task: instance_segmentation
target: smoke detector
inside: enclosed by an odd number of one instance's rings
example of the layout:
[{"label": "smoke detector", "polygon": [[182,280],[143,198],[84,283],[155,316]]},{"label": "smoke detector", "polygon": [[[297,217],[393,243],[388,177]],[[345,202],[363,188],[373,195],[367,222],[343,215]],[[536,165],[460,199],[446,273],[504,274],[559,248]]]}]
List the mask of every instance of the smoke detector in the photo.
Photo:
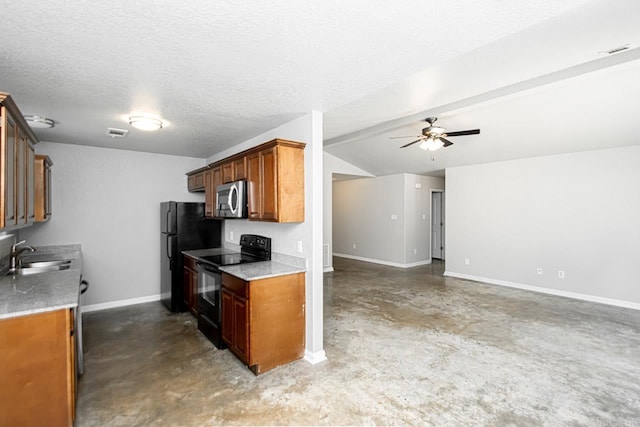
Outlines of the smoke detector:
[{"label": "smoke detector", "polygon": [[107,131],[107,135],[111,136],[113,138],[122,138],[126,137],[129,131],[127,130],[120,129],[114,128],[108,128]]}]

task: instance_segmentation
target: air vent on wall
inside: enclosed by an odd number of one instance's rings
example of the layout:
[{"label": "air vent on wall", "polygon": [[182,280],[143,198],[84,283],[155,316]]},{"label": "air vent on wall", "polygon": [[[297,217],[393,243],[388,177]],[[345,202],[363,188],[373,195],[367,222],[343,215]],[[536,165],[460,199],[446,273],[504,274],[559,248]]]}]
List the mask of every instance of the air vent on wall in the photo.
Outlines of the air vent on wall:
[{"label": "air vent on wall", "polygon": [[119,129],[113,128],[108,128],[107,131],[107,135],[111,136],[113,138],[123,138],[127,136],[128,132],[128,130]]},{"label": "air vent on wall", "polygon": [[625,44],[625,45],[620,46],[607,50],[598,52],[601,54],[611,55],[617,53],[627,50],[631,47],[630,46],[629,44]]}]

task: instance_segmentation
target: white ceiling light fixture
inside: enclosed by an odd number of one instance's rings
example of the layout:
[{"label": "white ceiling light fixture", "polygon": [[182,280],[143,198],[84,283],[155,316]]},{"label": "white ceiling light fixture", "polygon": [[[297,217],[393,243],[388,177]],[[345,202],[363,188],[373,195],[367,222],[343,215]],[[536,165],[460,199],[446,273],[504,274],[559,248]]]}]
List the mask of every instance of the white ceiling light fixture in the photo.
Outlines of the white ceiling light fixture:
[{"label": "white ceiling light fixture", "polygon": [[24,115],[25,120],[27,121],[31,128],[35,128],[42,129],[51,128],[55,127],[55,120],[41,116],[33,115]]},{"label": "white ceiling light fixture", "polygon": [[158,130],[162,128],[164,123],[160,118],[148,114],[140,113],[129,115],[128,120],[130,125],[138,129],[146,131],[153,131]]}]

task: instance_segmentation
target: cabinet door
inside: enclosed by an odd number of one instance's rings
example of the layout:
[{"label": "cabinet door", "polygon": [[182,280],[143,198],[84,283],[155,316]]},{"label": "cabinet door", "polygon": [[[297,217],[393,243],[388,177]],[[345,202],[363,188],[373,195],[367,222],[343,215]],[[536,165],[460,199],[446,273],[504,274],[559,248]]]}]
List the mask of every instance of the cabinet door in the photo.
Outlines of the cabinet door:
[{"label": "cabinet door", "polygon": [[248,213],[248,218],[253,219],[260,219],[260,200],[259,195],[261,191],[260,188],[261,181],[260,174],[260,158],[259,153],[254,153],[247,156],[247,191]]},{"label": "cabinet door", "polygon": [[47,163],[46,169],[45,190],[45,197],[46,195],[45,202],[46,200],[45,207],[45,215],[48,220],[52,214],[52,188],[51,167]]},{"label": "cabinet door", "polygon": [[27,222],[30,223],[34,222],[35,218],[35,158],[34,147],[29,142],[27,145],[27,165],[26,163],[27,175],[26,208],[27,216]]},{"label": "cabinet door", "polygon": [[215,186],[213,186],[213,180],[212,178],[213,174],[211,170],[207,170],[204,174],[205,190],[205,217],[214,217],[215,201]]},{"label": "cabinet door", "polygon": [[198,312],[198,300],[197,296],[198,290],[198,274],[196,270],[190,270],[190,274],[191,276],[190,280],[191,294],[191,303],[190,307],[191,311],[196,316]]},{"label": "cabinet door", "polygon": [[264,220],[277,220],[277,191],[278,187],[277,164],[277,150],[275,146],[271,148],[261,151],[260,154],[261,180],[262,184],[260,198],[261,196],[261,207],[260,218]]},{"label": "cabinet door", "polygon": [[15,157],[16,137],[17,127],[15,122],[12,117],[8,114],[7,110],[3,108],[3,112],[6,117],[5,124],[6,128],[5,131],[6,143],[4,149],[4,177],[5,181],[4,192],[4,215],[5,219],[4,226],[8,227],[16,224],[15,207]]},{"label": "cabinet door", "polygon": [[246,157],[242,157],[242,158],[234,160],[233,163],[233,176],[234,174],[233,180],[236,181],[240,180],[244,180],[247,178],[246,167]]},{"label": "cabinet door", "polygon": [[222,165],[222,182],[224,183],[228,183],[233,181],[234,180],[233,171],[233,164],[232,162],[228,162]]},{"label": "cabinet door", "polygon": [[18,134],[16,146],[15,160],[16,164],[15,174],[16,186],[16,224],[26,224],[26,153],[28,142],[26,135],[18,127]]},{"label": "cabinet door", "polygon": [[247,299],[234,295],[233,298],[233,315],[235,328],[233,341],[235,345],[234,347],[238,356],[242,359],[244,363],[248,362],[249,337],[248,312]]},{"label": "cabinet door", "polygon": [[191,270],[185,267],[183,270],[183,300],[186,307],[190,308],[192,304],[191,295],[192,295],[191,290],[191,282],[190,284],[191,276]]},{"label": "cabinet door", "polygon": [[222,320],[222,339],[231,347],[235,346],[234,340],[234,336],[235,332],[233,316],[233,294],[223,287],[221,291],[221,298]]}]

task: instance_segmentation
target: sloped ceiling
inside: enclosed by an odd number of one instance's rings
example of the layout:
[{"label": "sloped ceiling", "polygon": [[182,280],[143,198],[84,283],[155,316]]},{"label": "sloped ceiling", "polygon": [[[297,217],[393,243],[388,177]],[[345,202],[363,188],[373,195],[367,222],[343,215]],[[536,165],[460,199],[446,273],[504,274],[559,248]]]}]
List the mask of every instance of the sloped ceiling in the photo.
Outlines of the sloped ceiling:
[{"label": "sloped ceiling", "polygon": [[[11,93],[24,114],[47,115],[58,122],[54,129],[35,131],[41,140],[206,158],[315,109],[324,112],[326,151],[375,174],[406,172],[439,174],[448,165],[601,147],[604,142],[621,145],[633,143],[631,120],[638,83],[632,80],[640,44],[637,26],[640,5],[634,0],[537,0],[381,1],[289,1],[180,2],[157,0],[94,2],[71,0],[63,2],[2,2],[5,35],[0,56],[0,90]],[[454,146],[436,152],[434,159],[418,148],[399,150],[398,140],[388,140],[389,135],[417,135],[423,126],[420,120],[429,115],[439,115],[440,125],[453,130],[481,127],[481,136],[456,138]],[[168,122],[162,131],[147,133],[130,128],[124,116],[138,110],[159,114]],[[130,129],[127,139],[112,139],[105,134],[108,127]],[[628,42],[631,49],[609,58],[598,53]],[[597,93],[599,98],[585,100],[585,90]],[[583,131],[601,123],[597,133]]]}]

